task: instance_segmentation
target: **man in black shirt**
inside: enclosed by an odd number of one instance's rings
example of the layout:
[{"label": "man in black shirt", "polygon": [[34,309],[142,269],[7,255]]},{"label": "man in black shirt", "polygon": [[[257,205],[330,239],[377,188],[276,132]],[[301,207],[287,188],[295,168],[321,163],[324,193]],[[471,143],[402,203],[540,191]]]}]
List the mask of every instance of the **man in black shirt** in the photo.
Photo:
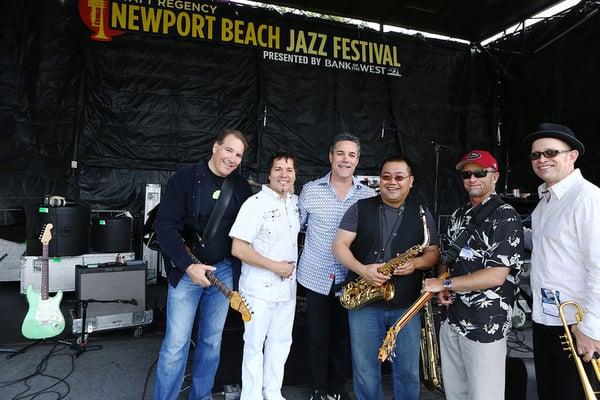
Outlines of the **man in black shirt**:
[{"label": "man in black shirt", "polygon": [[[174,400],[178,398],[184,375],[192,330],[195,324],[197,329],[190,395],[190,399],[210,400],[215,375],[219,362],[221,338],[228,309],[228,301],[206,277],[206,272],[210,271],[227,286],[232,287],[232,272],[231,241],[228,234],[242,204],[252,193],[247,181],[234,172],[239,165],[247,145],[244,135],[239,131],[226,129],[215,139],[210,159],[178,170],[168,181],[166,191],[161,200],[157,223],[157,236],[162,253],[169,258],[173,265],[168,272],[167,324],[165,337],[159,355],[154,396],[155,400]],[[232,189],[231,197],[211,238],[201,244],[196,241],[205,233],[210,216],[221,194],[222,186],[226,178],[230,181]],[[196,263],[185,248],[184,240],[188,240],[188,245],[201,263]],[[197,240],[189,243],[190,238]]]},{"label": "man in black shirt", "polygon": [[[333,246],[333,251],[338,260],[356,276],[358,275],[374,286],[380,286],[390,280],[395,288],[395,295],[390,302],[381,300],[362,307],[349,310],[349,318],[353,371],[354,392],[357,400],[383,400],[381,380],[381,367],[377,353],[388,330],[419,297],[423,270],[430,269],[439,259],[437,232],[431,215],[427,211],[426,218],[430,239],[422,254],[395,268],[392,278],[377,270],[395,256],[425,241],[425,232],[420,212],[420,206],[425,207],[411,191],[414,178],[409,162],[401,156],[391,156],[384,160],[380,173],[380,196],[360,200],[349,208],[341,221]],[[392,364],[394,399],[418,400],[420,385],[419,378],[420,318],[413,318],[398,335],[395,350],[397,361]]]},{"label": "man in black shirt", "polygon": [[448,400],[461,399],[504,399],[505,377],[506,337],[511,327],[512,311],[517,291],[517,282],[523,261],[523,230],[519,216],[511,206],[501,201],[495,193],[495,186],[499,177],[498,166],[494,157],[486,151],[474,150],[467,153],[456,166],[463,179],[464,186],[469,194],[470,202],[453,212],[447,232],[448,241],[452,242],[468,227],[470,222],[489,201],[492,210],[481,224],[477,225],[467,241],[461,248],[455,262],[450,266],[451,278],[443,281],[434,278],[425,280],[423,290],[438,294],[441,303],[448,306],[448,320],[443,323],[440,329],[440,349],[445,396]]}]

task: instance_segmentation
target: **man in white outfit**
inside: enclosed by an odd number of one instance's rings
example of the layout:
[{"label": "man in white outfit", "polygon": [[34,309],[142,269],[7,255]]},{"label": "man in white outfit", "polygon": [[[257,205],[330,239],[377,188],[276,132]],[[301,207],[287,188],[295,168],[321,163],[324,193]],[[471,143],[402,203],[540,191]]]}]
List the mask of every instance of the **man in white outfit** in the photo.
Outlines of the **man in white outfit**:
[{"label": "man in white outfit", "polygon": [[232,254],[242,260],[242,269],[239,284],[240,291],[247,299],[253,310],[252,319],[245,323],[243,359],[242,366],[242,385],[241,400],[282,400],[281,390],[285,365],[292,342],[292,332],[296,301],[296,286],[295,267],[298,253],[297,244],[297,236],[300,228],[299,221],[298,196],[293,193],[296,174],[296,160],[292,154],[281,152],[272,156],[269,165],[269,185],[263,185],[260,192],[250,197],[242,206],[229,234],[233,239]]},{"label": "man in white outfit", "polygon": [[[582,321],[578,321],[574,314],[574,308],[567,308],[566,319],[589,378],[594,376],[589,360],[600,353],[600,247],[597,242],[600,235],[600,188],[584,178],[574,163],[585,153],[585,146],[567,126],[552,123],[543,123],[523,140],[532,148],[529,157],[534,173],[545,182],[538,187],[540,200],[532,214],[532,228],[531,285],[533,296],[533,344],[538,395],[540,399],[570,400],[583,398],[584,394],[577,369],[570,353],[565,351],[561,338],[564,332],[557,304],[567,301],[576,301],[583,309]],[[589,381],[595,391],[600,389],[600,383],[594,377]]]}]

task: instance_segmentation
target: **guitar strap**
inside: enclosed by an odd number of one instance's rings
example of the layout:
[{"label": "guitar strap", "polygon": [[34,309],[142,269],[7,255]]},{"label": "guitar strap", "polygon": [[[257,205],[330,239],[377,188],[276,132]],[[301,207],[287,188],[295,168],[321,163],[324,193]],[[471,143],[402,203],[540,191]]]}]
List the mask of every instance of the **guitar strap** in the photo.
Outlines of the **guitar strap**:
[{"label": "guitar strap", "polygon": [[[205,246],[212,238],[216,232],[219,223],[223,216],[232,196],[234,184],[230,174],[223,181],[220,195],[212,210],[204,230],[202,237],[198,237],[198,244],[201,246]],[[163,255],[167,269],[167,275],[171,267],[173,267],[171,260],[167,257]]]},{"label": "guitar strap", "polygon": [[461,250],[475,231],[485,220],[491,213],[505,203],[496,196],[492,196],[478,211],[470,220],[469,224],[467,226],[447,247],[441,254],[441,264],[449,266],[451,264],[455,261]]},{"label": "guitar strap", "polygon": [[203,246],[210,241],[216,232],[218,226],[231,199],[233,190],[233,182],[230,174],[223,181],[220,195],[214,206],[199,243],[202,247]]}]

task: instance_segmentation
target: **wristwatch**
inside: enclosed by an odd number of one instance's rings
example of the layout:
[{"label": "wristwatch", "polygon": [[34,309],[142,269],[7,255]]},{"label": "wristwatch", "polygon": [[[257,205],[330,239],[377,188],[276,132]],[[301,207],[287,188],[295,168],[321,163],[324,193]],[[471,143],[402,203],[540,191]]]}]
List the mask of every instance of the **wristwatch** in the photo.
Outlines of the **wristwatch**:
[{"label": "wristwatch", "polygon": [[443,285],[444,289],[451,289],[452,285],[452,280],[450,279],[446,279],[443,281]]}]

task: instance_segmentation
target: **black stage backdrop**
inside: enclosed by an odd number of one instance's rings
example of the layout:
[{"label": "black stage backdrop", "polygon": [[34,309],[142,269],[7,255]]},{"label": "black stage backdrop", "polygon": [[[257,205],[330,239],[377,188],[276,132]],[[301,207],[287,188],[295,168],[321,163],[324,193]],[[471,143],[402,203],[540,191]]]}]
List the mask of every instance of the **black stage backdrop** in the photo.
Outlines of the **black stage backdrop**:
[{"label": "black stage backdrop", "polygon": [[[520,87],[500,78],[492,58],[468,46],[374,31],[337,23],[218,3],[220,17],[239,18],[282,28],[281,42],[288,40],[290,28],[328,36],[328,56],[335,36],[390,46],[399,64],[365,63],[328,63],[323,56],[319,66],[311,65],[314,60],[279,61],[263,47],[163,34],[127,31],[109,41],[91,40],[90,35],[99,33],[85,25],[79,13],[80,3],[73,0],[2,2],[0,52],[0,144],[1,178],[0,207],[13,207],[37,202],[46,194],[63,194],[97,208],[128,209],[140,216],[145,183],[164,183],[175,169],[209,156],[214,133],[227,126],[248,133],[251,143],[242,166],[242,174],[263,181],[269,154],[283,147],[299,157],[299,184],[328,171],[328,146],[333,135],[348,130],[363,141],[359,174],[375,175],[384,156],[401,152],[414,161],[415,188],[433,207],[436,149],[439,157],[439,213],[447,213],[464,200],[462,185],[453,167],[468,148],[485,148],[497,154],[504,174],[507,151],[512,168],[511,178],[525,192],[536,184],[519,143],[523,134],[540,119],[553,118],[573,125],[589,147],[599,101],[589,101],[581,96],[599,96],[590,86],[598,80],[590,66],[596,64],[598,23],[583,28],[588,39],[571,36],[537,56],[501,59],[517,78]],[[498,109],[503,121],[502,137],[497,136]],[[587,83],[573,85],[572,74],[577,74]],[[283,42],[278,56],[285,53]]]},{"label": "black stage backdrop", "polygon": [[523,35],[498,43],[497,58],[508,73],[500,73],[500,118],[505,146],[504,160],[508,156],[511,172],[508,178],[508,188],[516,187],[526,192],[534,192],[541,181],[533,174],[527,155],[530,150],[521,145],[521,139],[541,121],[562,123],[570,127],[586,147],[586,152],[576,163],[585,177],[596,184],[600,184],[600,163],[597,155],[600,150],[598,135],[600,131],[600,43],[600,14],[595,14],[592,18],[584,19],[599,6],[591,1],[583,4],[563,17],[537,24]]}]

